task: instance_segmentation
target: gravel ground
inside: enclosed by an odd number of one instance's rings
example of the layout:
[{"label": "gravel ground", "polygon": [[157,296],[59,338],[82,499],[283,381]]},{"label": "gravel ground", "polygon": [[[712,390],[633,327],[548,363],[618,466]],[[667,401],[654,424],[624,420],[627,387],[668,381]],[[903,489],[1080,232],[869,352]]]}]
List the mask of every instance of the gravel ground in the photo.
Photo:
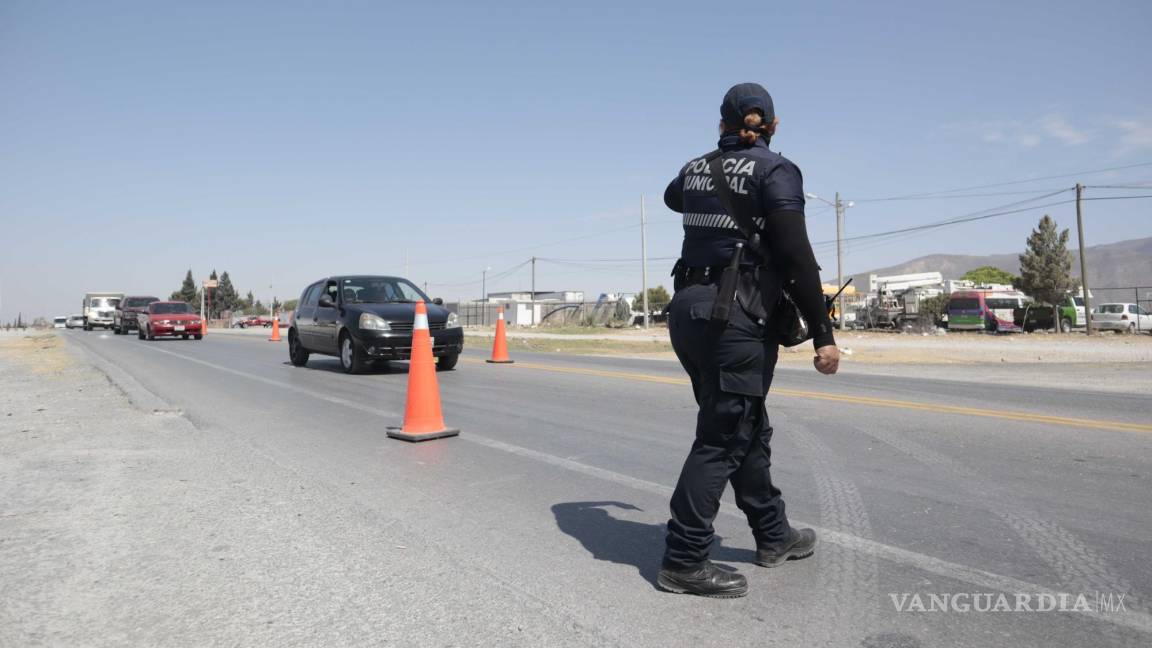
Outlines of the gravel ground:
[{"label": "gravel ground", "polygon": [[398,518],[355,507],[226,430],[195,425],[180,412],[152,406],[164,403],[114,367],[102,366],[116,378],[114,382],[51,332],[0,335],[0,599],[0,646],[255,646],[476,645],[588,645],[596,641],[570,628],[517,591],[481,578],[460,578],[468,570]]}]

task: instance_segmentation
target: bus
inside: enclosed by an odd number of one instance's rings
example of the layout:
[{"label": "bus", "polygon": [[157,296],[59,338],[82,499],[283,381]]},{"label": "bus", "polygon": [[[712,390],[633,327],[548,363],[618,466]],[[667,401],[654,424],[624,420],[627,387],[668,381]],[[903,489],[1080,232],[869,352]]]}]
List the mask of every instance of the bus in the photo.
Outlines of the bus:
[{"label": "bus", "polygon": [[971,290],[955,292],[950,296],[948,307],[948,330],[984,330],[998,332],[1017,332],[1022,329],[1014,321],[1014,310],[1025,305],[1025,295],[1016,291]]}]

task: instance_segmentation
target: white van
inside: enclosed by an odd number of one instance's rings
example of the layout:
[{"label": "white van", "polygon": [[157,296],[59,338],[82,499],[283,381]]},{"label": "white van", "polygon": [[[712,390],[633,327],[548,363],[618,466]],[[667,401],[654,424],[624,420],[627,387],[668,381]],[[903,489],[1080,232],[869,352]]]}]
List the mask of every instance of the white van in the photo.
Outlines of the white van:
[{"label": "white van", "polygon": [[112,327],[115,310],[123,298],[123,293],[107,292],[92,292],[85,295],[83,302],[84,330],[89,331],[98,326],[108,328]]}]

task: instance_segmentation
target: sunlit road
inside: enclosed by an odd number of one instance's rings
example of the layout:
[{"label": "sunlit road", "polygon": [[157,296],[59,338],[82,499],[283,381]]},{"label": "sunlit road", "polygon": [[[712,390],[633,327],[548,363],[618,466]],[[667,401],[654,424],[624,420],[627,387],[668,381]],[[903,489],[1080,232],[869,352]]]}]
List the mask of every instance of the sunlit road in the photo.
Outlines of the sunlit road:
[{"label": "sunlit road", "polygon": [[[694,405],[684,375],[674,362],[521,353],[513,365],[486,365],[484,349],[469,349],[455,371],[439,374],[446,421],[462,430],[460,437],[413,445],[385,438],[385,427],[401,423],[406,383],[405,364],[359,376],[343,375],[335,359],[314,356],[306,369],[288,365],[286,344],[217,334],[202,341],[145,341],[99,333],[68,332],[64,335],[134,395],[148,390],[187,415],[199,432],[239,459],[202,479],[249,479],[248,496],[278,501],[293,494],[261,491],[261,474],[279,471],[323,504],[325,520],[283,529],[334,557],[335,569],[355,570],[366,562],[389,577],[331,594],[364,629],[363,644],[399,617],[421,620],[390,640],[411,645],[622,645],[1043,646],[1150,645],[1152,625],[1147,603],[1152,592],[1152,441],[1152,397],[859,375],[823,377],[810,370],[780,369],[768,405],[774,428],[774,469],[794,524],[815,526],[822,540],[814,557],[769,571],[752,565],[754,544],[737,508],[728,499],[716,526],[722,539],[713,557],[749,576],[750,596],[736,600],[710,600],[667,594],[655,589],[668,496],[693,435]],[[1018,595],[1032,607],[1065,592],[1068,609],[1082,593],[1092,610],[1018,611]],[[289,555],[262,579],[308,581]],[[293,590],[276,590],[277,608],[293,611]],[[931,600],[959,594],[960,605],[933,611]],[[1014,611],[982,611],[1004,594]],[[219,615],[240,604],[221,592]],[[1100,594],[1123,602],[1100,610]],[[460,627],[474,627],[477,637],[459,636]],[[283,642],[308,640],[288,633]],[[226,474],[246,464],[245,475]]]}]

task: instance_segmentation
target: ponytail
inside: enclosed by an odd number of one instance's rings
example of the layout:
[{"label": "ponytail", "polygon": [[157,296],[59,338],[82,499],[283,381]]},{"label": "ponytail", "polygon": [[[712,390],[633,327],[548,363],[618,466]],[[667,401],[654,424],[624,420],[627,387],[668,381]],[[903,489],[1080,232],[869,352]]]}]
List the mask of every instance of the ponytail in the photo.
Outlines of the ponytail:
[{"label": "ponytail", "polygon": [[757,112],[753,111],[744,116],[743,121],[743,126],[738,128],[734,128],[722,121],[722,130],[727,133],[733,132],[737,133],[742,144],[749,145],[754,145],[759,137],[764,136],[767,140],[772,135],[770,123],[765,123],[762,116]]}]

